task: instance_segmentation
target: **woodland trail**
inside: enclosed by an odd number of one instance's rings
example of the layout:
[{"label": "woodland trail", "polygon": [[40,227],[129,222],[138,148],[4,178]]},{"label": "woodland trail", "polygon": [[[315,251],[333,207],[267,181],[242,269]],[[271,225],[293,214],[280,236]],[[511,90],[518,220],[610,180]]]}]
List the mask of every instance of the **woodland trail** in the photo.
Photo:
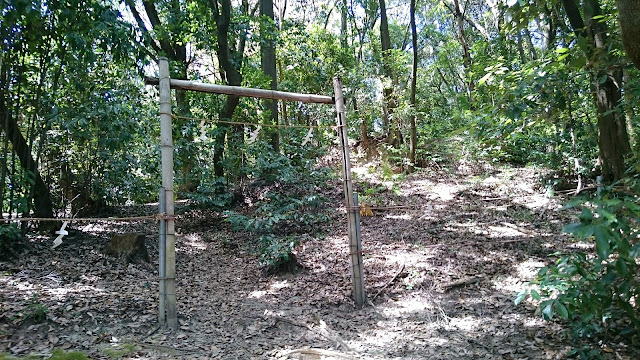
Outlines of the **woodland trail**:
[{"label": "woodland trail", "polygon": [[[373,216],[361,217],[367,292],[371,303],[361,310],[354,309],[351,299],[345,212],[336,211],[327,225],[303,239],[296,256],[305,269],[293,275],[264,275],[255,256],[242,251],[248,235],[231,232],[218,214],[200,211],[187,212],[178,218],[177,281],[180,330],[173,334],[157,327],[156,229],[154,224],[89,225],[76,229],[60,247],[51,250],[49,238],[33,238],[35,250],[15,261],[0,263],[0,351],[16,355],[45,354],[55,348],[83,351],[94,359],[410,359],[561,359],[572,349],[558,323],[542,321],[529,302],[514,306],[513,299],[540,267],[551,261],[549,255],[570,245],[561,230],[572,214],[561,208],[562,199],[548,197],[537,187],[539,174],[532,168],[459,168],[454,172],[427,170],[404,178],[400,183],[382,181],[366,169],[355,169],[362,202],[372,205],[412,205],[412,210],[373,211]],[[113,232],[138,231],[145,232],[153,264],[119,266],[100,252]],[[342,207],[340,190],[325,194],[334,208]],[[40,323],[36,316],[41,309],[47,318]]]}]

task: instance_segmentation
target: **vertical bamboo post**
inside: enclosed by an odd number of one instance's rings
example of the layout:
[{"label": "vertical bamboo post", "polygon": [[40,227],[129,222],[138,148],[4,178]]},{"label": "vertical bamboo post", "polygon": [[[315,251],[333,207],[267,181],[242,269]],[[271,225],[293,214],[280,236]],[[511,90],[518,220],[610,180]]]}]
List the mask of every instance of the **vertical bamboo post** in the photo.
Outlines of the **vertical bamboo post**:
[{"label": "vertical bamboo post", "polygon": [[[166,228],[166,220],[161,217],[159,224],[159,291],[158,314],[158,320],[161,326],[166,324],[166,306],[165,302],[166,298]],[[161,186],[159,194],[159,213],[164,214],[166,210],[165,207],[166,202],[165,197],[165,188]]]},{"label": "vertical bamboo post", "polygon": [[358,235],[357,210],[354,204],[354,196],[351,175],[349,147],[348,140],[347,127],[341,81],[337,76],[334,80],[334,85],[335,101],[337,113],[337,122],[342,151],[343,167],[343,184],[348,221],[348,232],[350,248],[352,292],[356,305],[360,307],[366,302],[366,295],[364,285],[364,277],[362,255],[362,246]]},{"label": "vertical bamboo post", "polygon": [[165,191],[164,199],[165,201],[165,210],[166,242],[165,246],[166,254],[165,273],[166,309],[166,318],[168,327],[173,330],[177,329],[176,293],[175,274],[175,222],[173,218],[174,214],[173,171],[173,150],[172,131],[170,79],[168,61],[166,57],[159,57],[159,75],[161,143],[162,186]]},{"label": "vertical bamboo post", "polygon": [[358,193],[354,192],[353,196],[354,202],[354,206],[357,210],[355,212],[356,235],[358,244],[361,244],[361,232],[360,219],[359,206]]}]

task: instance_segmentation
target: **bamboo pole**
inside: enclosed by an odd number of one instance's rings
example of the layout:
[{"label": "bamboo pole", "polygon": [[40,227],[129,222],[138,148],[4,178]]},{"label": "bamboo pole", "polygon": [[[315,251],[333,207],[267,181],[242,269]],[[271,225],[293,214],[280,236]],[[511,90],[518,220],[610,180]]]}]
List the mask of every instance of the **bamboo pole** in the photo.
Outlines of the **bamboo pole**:
[{"label": "bamboo pole", "polygon": [[335,102],[337,113],[337,122],[342,150],[343,168],[343,183],[348,220],[348,233],[350,248],[352,292],[356,304],[359,308],[366,302],[366,295],[364,285],[364,277],[362,255],[362,247],[358,234],[357,209],[354,204],[354,196],[351,176],[350,159],[347,128],[344,105],[344,99],[342,91],[342,87],[340,79],[337,76],[334,80],[334,86]]},{"label": "bamboo pole", "polygon": [[166,298],[166,318],[168,327],[173,330],[177,329],[176,293],[175,274],[175,220],[173,219],[174,211],[173,175],[173,152],[174,150],[172,138],[170,77],[167,57],[161,57],[159,60],[159,78],[160,114],[161,136],[161,144],[162,186],[165,191],[165,213],[168,217],[165,222],[166,228],[166,264],[165,284]]},{"label": "bamboo pole", "polygon": [[[334,104],[334,98],[327,96],[311,94],[304,94],[270,90],[213,84],[199,83],[186,80],[170,79],[170,87],[174,89],[198,91],[201,92],[213,93],[251,97],[301,102],[306,103],[315,103]],[[156,78],[146,77],[146,85],[158,85],[160,81]]]},{"label": "bamboo pole", "polygon": [[[159,226],[159,291],[158,314],[158,320],[161,325],[166,325],[166,247],[166,222],[164,219],[160,219]],[[159,196],[159,213],[162,214],[166,211],[165,207],[166,201],[165,195],[166,195],[164,187],[161,186]]]}]

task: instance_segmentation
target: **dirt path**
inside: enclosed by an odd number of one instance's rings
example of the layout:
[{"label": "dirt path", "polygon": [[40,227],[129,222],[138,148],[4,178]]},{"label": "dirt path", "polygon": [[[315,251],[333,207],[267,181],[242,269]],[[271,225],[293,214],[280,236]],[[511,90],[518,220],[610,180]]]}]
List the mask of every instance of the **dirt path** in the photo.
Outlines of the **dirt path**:
[{"label": "dirt path", "polygon": [[[356,311],[349,297],[350,285],[345,213],[337,211],[329,225],[303,240],[297,255],[305,270],[295,275],[267,276],[262,273],[255,257],[239,251],[247,235],[232,233],[216,214],[193,212],[179,218],[178,289],[180,330],[174,334],[156,327],[157,287],[155,264],[120,266],[100,253],[111,233],[135,230],[147,233],[152,262],[157,261],[154,224],[87,226],[70,235],[60,247],[50,250],[50,238],[34,239],[35,251],[11,263],[0,263],[0,351],[18,355],[49,352],[54,348],[83,351],[93,358],[174,359],[318,359],[323,358],[390,359],[563,359],[570,349],[558,324],[542,322],[533,312],[532,304],[513,305],[513,297],[548,259],[548,255],[566,246],[566,237],[559,231],[570,215],[560,210],[560,200],[547,198],[536,186],[538,174],[532,169],[503,168],[460,171],[426,171],[407,177],[398,185],[380,180],[365,169],[359,169],[357,185],[362,201],[371,205],[413,205],[411,210],[375,211],[373,216],[361,218],[367,289],[371,305]],[[334,192],[329,206],[340,208],[340,191]],[[42,312],[47,320],[37,319]]]}]

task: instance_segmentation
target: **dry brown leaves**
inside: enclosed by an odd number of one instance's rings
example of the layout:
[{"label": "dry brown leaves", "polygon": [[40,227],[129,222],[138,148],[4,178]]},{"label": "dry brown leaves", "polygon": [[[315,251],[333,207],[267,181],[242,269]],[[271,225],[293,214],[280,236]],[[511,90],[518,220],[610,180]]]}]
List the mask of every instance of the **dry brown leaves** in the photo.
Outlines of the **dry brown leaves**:
[{"label": "dry brown leaves", "polygon": [[[410,205],[418,210],[373,211],[374,216],[361,218],[367,290],[373,301],[363,309],[354,309],[351,299],[345,215],[336,211],[332,222],[304,240],[296,255],[305,269],[295,275],[265,276],[255,256],[248,253],[249,235],[232,233],[217,213],[192,211],[178,218],[177,280],[180,328],[175,334],[157,326],[157,250],[155,225],[147,223],[85,226],[72,233],[59,248],[50,249],[50,238],[32,238],[36,250],[15,261],[0,264],[0,351],[15,355],[45,354],[55,348],[81,350],[94,358],[161,359],[563,359],[570,348],[559,324],[543,322],[534,315],[532,305],[513,306],[513,298],[540,266],[549,261],[548,254],[563,248],[565,239],[560,230],[569,215],[561,212],[558,200],[548,198],[535,189],[536,175],[531,169],[504,169],[449,174],[435,169],[409,176],[397,188],[375,194],[377,205]],[[145,232],[153,264],[123,266],[100,252],[113,232]],[[340,184],[336,181],[329,207],[341,207]],[[614,349],[611,357],[630,358],[625,349]],[[369,186],[387,186],[371,176]]]}]

